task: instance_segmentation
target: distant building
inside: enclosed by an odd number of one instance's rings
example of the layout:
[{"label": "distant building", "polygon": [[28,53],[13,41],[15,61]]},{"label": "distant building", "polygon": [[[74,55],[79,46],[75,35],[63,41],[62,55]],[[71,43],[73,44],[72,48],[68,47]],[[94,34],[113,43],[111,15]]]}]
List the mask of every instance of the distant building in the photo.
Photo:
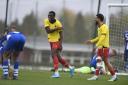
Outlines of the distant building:
[{"label": "distant building", "polygon": [[[31,65],[35,65],[48,66],[52,65],[51,62],[52,64],[52,59],[50,58],[52,58],[50,54],[50,47],[48,43],[46,41],[48,40],[43,40],[38,37],[39,38],[37,38],[34,40],[33,40],[30,38],[25,45],[25,47],[23,53],[22,53],[20,58],[21,64]],[[77,66],[85,64],[87,64],[91,56],[92,48],[92,46],[77,44],[68,44],[64,43],[63,45],[63,49],[62,56],[67,59],[70,63],[74,65],[75,64]]]},{"label": "distant building", "polygon": [[[20,56],[19,58],[21,62],[22,65],[26,65],[41,66],[50,66],[52,65],[52,61],[51,57],[52,58],[50,54],[50,47],[46,39],[42,39],[41,37],[37,37],[34,39],[30,37],[31,38],[27,38],[27,42],[26,42],[24,50]],[[90,45],[75,44],[71,44],[63,43],[63,49],[62,56],[67,59],[70,63],[76,66],[85,65],[89,65],[89,61],[91,56],[92,56],[92,46]],[[113,62],[114,66],[115,65],[120,62],[122,65],[123,59],[122,55],[124,51],[123,52],[123,48],[122,46],[120,47],[114,46],[110,48],[114,48],[117,52],[118,55],[114,57],[113,57],[112,61],[118,61],[120,58],[120,61],[118,62]]]}]

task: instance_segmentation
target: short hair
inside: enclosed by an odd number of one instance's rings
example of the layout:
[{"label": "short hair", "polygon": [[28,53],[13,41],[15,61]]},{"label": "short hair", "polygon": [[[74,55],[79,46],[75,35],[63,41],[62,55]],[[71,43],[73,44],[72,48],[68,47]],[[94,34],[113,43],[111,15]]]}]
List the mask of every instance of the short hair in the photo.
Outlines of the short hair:
[{"label": "short hair", "polygon": [[16,29],[16,26],[14,25],[12,25],[11,28]]},{"label": "short hair", "polygon": [[10,29],[12,29],[17,30],[17,29],[16,25],[12,24],[10,27]]},{"label": "short hair", "polygon": [[98,18],[102,21],[104,21],[104,15],[99,13],[99,14],[96,15],[97,17]]},{"label": "short hair", "polygon": [[53,11],[49,11],[49,14],[52,13],[54,17],[55,15],[56,17],[56,13]]}]

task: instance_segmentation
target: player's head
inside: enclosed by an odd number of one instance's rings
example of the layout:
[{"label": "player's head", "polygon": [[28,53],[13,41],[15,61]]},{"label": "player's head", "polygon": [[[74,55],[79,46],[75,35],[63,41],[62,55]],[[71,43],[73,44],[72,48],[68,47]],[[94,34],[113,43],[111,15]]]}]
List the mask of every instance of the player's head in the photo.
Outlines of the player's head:
[{"label": "player's head", "polygon": [[117,55],[117,51],[114,49],[112,49],[110,53],[111,58],[112,56],[116,56]]},{"label": "player's head", "polygon": [[16,31],[16,26],[15,25],[11,25],[10,31],[12,32]]},{"label": "player's head", "polygon": [[97,56],[96,60],[98,61],[96,62],[101,62],[102,60],[103,59],[99,56]]},{"label": "player's head", "polygon": [[50,11],[48,15],[48,18],[51,23],[53,23],[57,20],[55,19],[56,13],[54,11]]},{"label": "player's head", "polygon": [[96,15],[96,24],[100,24],[99,23],[104,21],[104,15],[99,13],[99,14]]}]

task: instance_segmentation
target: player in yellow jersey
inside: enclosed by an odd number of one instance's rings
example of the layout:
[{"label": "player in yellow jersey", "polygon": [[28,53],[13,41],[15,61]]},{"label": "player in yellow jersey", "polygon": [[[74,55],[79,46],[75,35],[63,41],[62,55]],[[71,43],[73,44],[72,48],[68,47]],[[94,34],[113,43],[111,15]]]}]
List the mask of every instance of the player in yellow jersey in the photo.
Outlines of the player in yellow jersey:
[{"label": "player in yellow jersey", "polygon": [[[86,42],[87,44],[91,44],[96,43],[96,48],[97,46],[98,50],[97,54],[100,60],[102,58],[103,59],[105,64],[112,76],[113,77],[109,80],[107,81],[113,81],[117,80],[117,77],[113,68],[108,59],[109,55],[109,29],[107,25],[103,23],[105,22],[103,22],[104,20],[104,16],[101,14],[97,14],[96,17],[97,15],[96,19],[96,23],[98,27],[97,32],[98,30],[98,36],[95,38],[91,40],[87,40]],[[93,77],[88,79],[89,80],[97,80],[99,75],[100,66],[101,62],[99,62],[101,61],[97,62],[96,72],[94,76]]]},{"label": "player in yellow jersey", "polygon": [[57,19],[55,17],[56,13],[54,11],[50,11],[48,15],[48,18],[44,20],[44,26],[46,31],[48,35],[48,40],[50,44],[52,57],[54,66],[55,73],[51,76],[54,78],[59,78],[60,76],[58,70],[59,61],[63,66],[64,66],[70,69],[70,75],[73,76],[74,74],[74,67],[68,64],[68,62],[63,58],[62,58],[60,54],[62,50],[62,45],[63,35],[62,33],[63,31],[61,22]]}]

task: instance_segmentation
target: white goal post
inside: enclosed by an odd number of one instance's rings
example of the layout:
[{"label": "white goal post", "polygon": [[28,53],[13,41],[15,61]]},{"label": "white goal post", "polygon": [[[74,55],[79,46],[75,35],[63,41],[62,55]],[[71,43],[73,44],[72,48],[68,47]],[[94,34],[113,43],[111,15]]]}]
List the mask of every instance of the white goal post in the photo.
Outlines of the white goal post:
[{"label": "white goal post", "polygon": [[127,31],[128,31],[128,4],[116,3],[109,3],[108,5],[107,3],[106,14],[106,24],[109,26],[110,30],[110,43],[111,47],[115,49],[117,53],[117,54],[113,59],[114,63],[113,61],[114,67],[115,65],[118,69],[123,70],[124,70],[124,66],[125,66],[124,62],[123,58],[124,60],[124,32]]},{"label": "white goal post", "polygon": [[109,13],[110,15],[109,11],[110,7],[128,7],[128,4],[123,4],[121,3],[117,4],[119,3],[114,4],[116,3],[109,3],[108,5],[107,3],[106,14],[106,23],[109,27],[109,16],[110,18]]}]

